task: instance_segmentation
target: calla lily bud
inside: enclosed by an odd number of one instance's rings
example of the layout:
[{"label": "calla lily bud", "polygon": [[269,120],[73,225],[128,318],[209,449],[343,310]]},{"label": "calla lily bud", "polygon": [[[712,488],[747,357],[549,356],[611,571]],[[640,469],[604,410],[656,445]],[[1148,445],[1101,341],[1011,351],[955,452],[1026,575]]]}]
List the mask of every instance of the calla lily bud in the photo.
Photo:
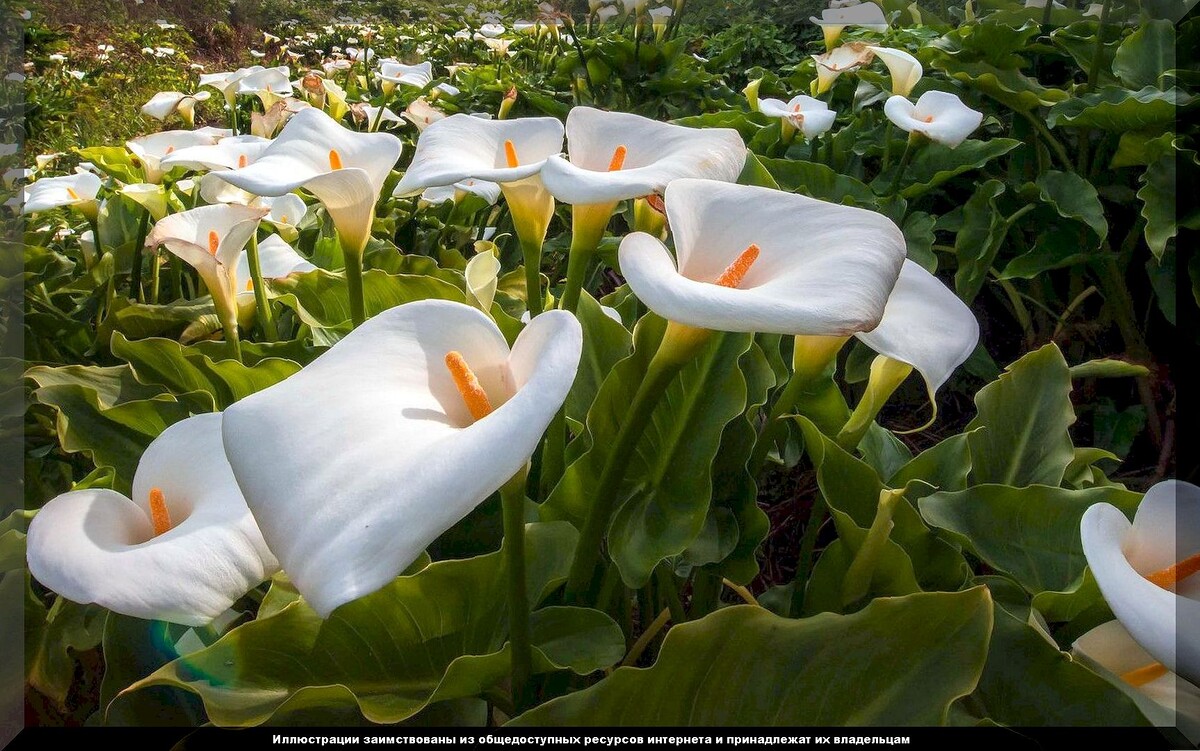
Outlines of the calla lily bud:
[{"label": "calla lily bud", "polygon": [[[485,249],[475,255],[467,264],[465,271],[466,285],[470,302],[485,313],[489,315],[498,285],[498,276],[501,269],[501,265],[495,253],[490,249]],[[480,241],[476,243],[477,250],[480,245],[497,247],[489,241]]]},{"label": "calla lily bud", "polygon": [[506,120],[517,99],[517,88],[511,87],[506,93],[500,105],[497,117],[498,120]]},{"label": "calla lily bud", "polygon": [[751,111],[759,111],[759,91],[763,78],[760,77],[750,82],[742,91],[746,98]]}]

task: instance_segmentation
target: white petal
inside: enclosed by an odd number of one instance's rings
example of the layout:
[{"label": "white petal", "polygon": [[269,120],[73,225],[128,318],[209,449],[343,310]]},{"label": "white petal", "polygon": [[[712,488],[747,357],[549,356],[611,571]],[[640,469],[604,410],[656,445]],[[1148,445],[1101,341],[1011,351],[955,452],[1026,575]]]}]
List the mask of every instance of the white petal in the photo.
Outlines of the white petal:
[{"label": "white petal", "polygon": [[[1200,682],[1200,632],[1193,628],[1178,629],[1177,624],[1192,624],[1200,622],[1200,602],[1164,589],[1144,578],[1149,571],[1138,571],[1127,558],[1122,549],[1129,539],[1132,525],[1116,507],[1102,503],[1089,507],[1081,519],[1081,537],[1087,561],[1105,598],[1115,615],[1139,644],[1157,660],[1190,682]],[[1188,502],[1195,503],[1194,497]]]},{"label": "white petal", "polygon": [[[416,195],[426,188],[452,184],[472,178],[498,183],[513,182],[538,173],[548,157],[561,152],[564,132],[562,123],[554,118],[543,117],[512,120],[485,120],[460,113],[432,123],[420,135],[411,165],[395,189],[394,196]],[[505,141],[512,141],[520,166],[509,168],[506,157]]]},{"label": "white petal", "polygon": [[[277,235],[271,235],[259,243],[258,249],[261,273],[264,279],[283,278],[294,272],[304,273],[318,268],[297,253],[294,248]],[[236,266],[236,276],[238,292],[244,292],[250,288],[251,280],[247,251],[243,251],[239,256]]]},{"label": "white petal", "polygon": [[145,114],[159,120],[164,120],[174,112],[185,95],[180,92],[166,91],[157,93],[141,107],[141,111]]},{"label": "white petal", "polygon": [[[678,267],[663,244],[645,233],[632,233],[620,243],[620,267],[635,294],[653,311],[670,320],[713,330],[841,336],[877,327],[905,257],[905,240],[896,224],[878,213],[769,189],[701,180],[678,180],[668,186],[665,199],[669,223],[674,234]],[[737,290],[711,283],[753,243],[761,253]]]},{"label": "white petal", "polygon": [[[195,626],[204,625],[229,608],[234,601],[278,569],[277,561],[267,548],[242,497],[225,456],[221,440],[221,414],[203,414],[172,425],[150,444],[140,461],[133,483],[134,501],[110,490],[96,489],[70,492],[49,501],[30,523],[27,555],[31,573],[43,584],[70,600],[82,603],[97,603],[111,610],[136,617],[171,621]],[[175,527],[155,538],[149,515],[149,489],[160,488]]]},{"label": "white petal", "polygon": [[221,178],[256,195],[277,196],[307,185],[313,178],[333,172],[333,152],[344,169],[357,168],[365,172],[373,192],[376,196],[401,153],[401,141],[389,133],[358,133],[343,127],[318,108],[304,108],[290,118],[280,134],[255,162],[244,168],[221,173]]},{"label": "white petal", "polygon": [[938,91],[928,91],[919,98],[914,106],[901,97],[893,95],[885,104],[885,114],[898,127],[909,132],[918,132],[939,143],[954,148],[967,138],[982,122],[983,114],[968,107],[954,94]]},{"label": "white petal", "polygon": [[274,224],[296,226],[303,220],[307,213],[308,207],[304,200],[294,193],[288,193],[281,196],[273,197],[265,197],[258,199],[258,205],[270,208],[265,220]]},{"label": "white petal", "polygon": [[1144,574],[1161,570],[1200,552],[1200,488],[1190,483],[1168,480],[1157,484],[1148,491],[1139,505],[1134,520],[1132,529],[1123,546],[1123,551],[1133,567]]},{"label": "white petal", "polygon": [[74,205],[95,200],[101,185],[101,178],[90,172],[77,172],[70,175],[41,179],[25,187],[25,192],[22,213],[32,213],[58,207]]},{"label": "white petal", "polygon": [[873,2],[869,1],[846,7],[823,9],[820,19],[810,17],[810,21],[822,26],[859,26],[875,31],[882,32],[887,30],[888,23],[881,7]]},{"label": "white petal", "polygon": [[[737,130],[725,128],[696,129],[660,122],[629,113],[607,112],[588,107],[573,107],[568,116],[566,126],[570,161],[553,156],[542,170],[542,181],[558,200],[572,204],[607,203],[662,192],[671,181],[690,177],[732,182],[736,180],[744,166],[747,150]],[[621,169],[608,171],[615,153],[621,147],[627,149]]]},{"label": "white petal", "polygon": [[880,324],[873,330],[856,334],[858,338],[878,353],[911,365],[924,377],[931,396],[969,356],[978,342],[979,326],[975,316],[956,294],[934,276],[912,261],[906,259],[888,301]]},{"label": "white petal", "polygon": [[907,96],[923,75],[923,68],[919,60],[909,53],[903,50],[876,46],[870,46],[870,50],[883,61],[890,74],[892,93]]},{"label": "white petal", "polygon": [[[327,615],[337,606],[380,588],[401,572],[436,537],[468,513],[524,466],[573,382],[581,349],[581,329],[573,316],[559,311],[546,312],[520,334],[511,355],[500,331],[486,315],[464,304],[431,300],[401,305],[369,319],[301,372],[275,386],[240,401],[227,411],[224,438],[234,471],[261,528],[299,590],[319,613]],[[495,411],[473,424],[443,360],[449,351],[460,351],[491,397]]]},{"label": "white petal", "polygon": [[422,89],[432,82],[433,74],[432,63],[427,61],[416,65],[407,65],[396,62],[384,62],[376,76],[383,81],[395,84],[400,84]]},{"label": "white petal", "polygon": [[914,116],[915,105],[902,95],[893,95],[887,99],[884,105],[884,111],[887,118],[897,127],[906,132],[912,132],[922,125]]},{"label": "white petal", "polygon": [[192,146],[176,150],[162,158],[161,163],[165,170],[180,165],[193,170],[237,169],[251,164],[257,160],[271,143],[271,140],[251,135],[243,135],[221,139],[215,144]]}]

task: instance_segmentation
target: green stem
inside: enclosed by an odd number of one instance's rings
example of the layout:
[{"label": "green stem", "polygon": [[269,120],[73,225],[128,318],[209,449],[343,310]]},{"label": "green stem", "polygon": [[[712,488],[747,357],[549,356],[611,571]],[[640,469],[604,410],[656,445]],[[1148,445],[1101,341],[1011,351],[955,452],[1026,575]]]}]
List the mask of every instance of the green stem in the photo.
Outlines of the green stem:
[{"label": "green stem", "polygon": [[526,580],[525,561],[525,525],[524,516],[525,494],[525,472],[521,471],[500,489],[503,508],[504,546],[506,551],[509,621],[509,638],[512,651],[512,694],[514,707],[520,712],[530,705],[531,697],[529,689],[532,672],[532,656],[529,619],[530,609]]},{"label": "green stem", "polygon": [[361,253],[344,253],[345,269],[352,323],[355,328],[360,325],[366,320],[363,284],[363,261]]},{"label": "green stem", "polygon": [[696,620],[716,610],[718,604],[722,585],[721,576],[703,568],[698,570],[693,580],[691,601],[690,618]]},{"label": "green stem", "polygon": [[171,268],[172,286],[172,294],[174,300],[180,300],[184,298],[183,285],[183,279],[184,271],[181,259],[171,253],[168,260]]},{"label": "green stem", "polygon": [[526,278],[527,306],[531,319],[543,312],[544,308],[544,298],[541,287],[540,272],[542,249],[541,242],[528,242],[521,237],[521,245]]},{"label": "green stem", "polygon": [[156,249],[152,257],[150,292],[149,300],[151,304],[158,304],[160,292],[160,280],[162,263],[160,254]]},{"label": "green stem", "polygon": [[654,573],[660,594],[666,598],[672,621],[677,625],[686,621],[687,617],[681,601],[674,575],[666,564],[662,563],[656,567]]},{"label": "green stem", "polygon": [[1022,114],[1033,127],[1038,134],[1047,144],[1057,159],[1068,172],[1074,172],[1074,164],[1062,143],[1053,135],[1045,124],[1035,115],[1030,112],[1022,112]]},{"label": "green stem", "polygon": [[85,266],[90,270],[91,266],[103,257],[103,246],[101,240],[98,222],[98,216],[93,216],[89,215],[87,218],[88,223],[93,235],[93,255],[94,259],[93,264],[87,264],[85,257]]},{"label": "green stem", "polygon": [[138,302],[144,302],[144,294],[142,288],[143,259],[144,245],[148,229],[150,215],[148,211],[143,211],[139,221],[133,252],[130,288],[131,298]]},{"label": "green stem", "polygon": [[601,544],[612,515],[618,504],[620,487],[629,462],[658,402],[675,376],[690,360],[697,348],[672,347],[670,327],[648,367],[646,374],[635,395],[611,449],[592,497],[592,503],[582,529],[566,585],[566,601],[579,600],[584,592],[590,590],[596,566],[601,554]]},{"label": "green stem", "polygon": [[807,524],[801,541],[790,611],[790,615],[794,618],[799,618],[804,608],[806,586],[812,569],[812,559],[820,529],[828,517],[828,510],[821,496],[817,494],[814,499]]},{"label": "green stem", "polygon": [[222,321],[222,325],[230,356],[234,360],[241,362],[242,358],[241,348],[236,317],[230,321]]},{"label": "green stem", "polygon": [[892,143],[894,131],[894,124],[889,120],[885,130],[884,141],[884,147],[881,170],[886,171],[891,164],[892,152]]},{"label": "green stem", "polygon": [[257,234],[252,235],[247,248],[247,258],[253,289],[258,320],[263,330],[267,342],[275,342],[278,338],[277,330],[275,326],[262,275]]},{"label": "green stem", "polygon": [[561,478],[565,470],[565,451],[567,440],[567,427],[565,409],[565,405],[559,409],[548,428],[542,454],[539,481],[542,498],[548,497],[550,493]]},{"label": "green stem", "polygon": [[1092,91],[1098,83],[1101,64],[1103,60],[1104,40],[1104,31],[1111,5],[1111,0],[1104,0],[1098,22],[1095,45],[1087,76],[1087,82],[1084,89],[1085,93]]},{"label": "green stem", "polygon": [[565,287],[560,304],[561,309],[574,313],[577,309],[583,285],[594,251],[577,249],[573,247],[569,253]]},{"label": "green stem", "polygon": [[897,198],[898,191],[901,180],[911,162],[915,152],[914,139],[910,138],[907,143],[888,190],[889,199],[894,200]]}]

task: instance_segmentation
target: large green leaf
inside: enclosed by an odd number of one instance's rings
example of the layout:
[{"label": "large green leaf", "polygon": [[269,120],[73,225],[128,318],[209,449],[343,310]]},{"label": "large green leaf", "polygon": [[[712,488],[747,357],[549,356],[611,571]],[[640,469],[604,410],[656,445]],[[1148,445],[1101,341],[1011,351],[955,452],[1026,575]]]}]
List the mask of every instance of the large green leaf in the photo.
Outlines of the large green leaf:
[{"label": "large green leaf", "polygon": [[1177,109],[1190,103],[1193,98],[1178,89],[1159,90],[1151,85],[1136,91],[1115,87],[1106,87],[1095,92],[1061,102],[1051,108],[1047,118],[1050,127],[1092,127],[1116,133],[1138,130],[1148,131],[1170,127],[1175,121]]},{"label": "large green leaf", "polygon": [[1120,44],[1113,62],[1113,71],[1125,86],[1131,89],[1159,86],[1162,74],[1175,68],[1176,34],[1175,23],[1162,19],[1151,19],[1144,22]]},{"label": "large green leaf", "polygon": [[186,326],[209,316],[215,318],[216,314],[211,298],[206,296],[197,300],[180,300],[164,305],[135,303],[125,298],[117,298],[106,314],[103,322],[96,332],[97,342],[109,342],[113,332],[119,332],[131,339],[170,335],[181,332]]},{"label": "large green leaf", "polygon": [[[993,160],[1011,151],[1021,144],[1018,140],[1006,138],[993,138],[986,141],[968,140],[952,149],[930,142],[914,157],[905,174],[900,192],[905,199],[917,197],[958,175],[981,168]],[[872,183],[877,192],[886,192],[891,180],[892,172],[885,172]]]},{"label": "large green leaf", "polygon": [[1068,366],[1056,345],[1048,344],[1011,364],[999,378],[979,391],[974,399],[979,413],[968,426],[972,463],[971,478],[975,484],[995,483],[1020,487],[1033,484],[1057,486],[1062,482],[1067,467],[1075,456],[1068,429],[1076,420],[1070,399],[1071,379]]},{"label": "large green leaf", "polygon": [[[845,451],[804,417],[796,417],[804,436],[806,450],[816,468],[819,488],[838,525],[839,536],[850,546],[852,552],[857,550],[861,541],[851,528],[855,526],[862,535],[871,527],[876,515],[881,493],[886,487],[874,469]],[[892,520],[894,525],[889,538],[909,556],[918,583],[925,589],[957,589],[969,575],[964,559],[955,549],[939,538],[925,525],[915,507],[903,499],[895,505]]]},{"label": "large green leaf", "polygon": [[77,662],[73,653],[92,649],[99,645],[107,611],[98,606],[78,604],[58,596],[48,610],[42,609],[40,601],[26,604],[26,643],[25,647],[26,675],[29,684],[60,705],[64,704],[75,677]]},{"label": "large green leaf", "polygon": [[747,396],[746,379],[738,365],[741,357],[750,347],[754,338],[744,334],[718,335],[672,382],[654,412],[626,472],[625,500],[613,516],[608,533],[609,552],[627,585],[636,588],[645,584],[658,561],[683,552],[703,530],[712,495],[712,469],[725,425],[743,413]]},{"label": "large green leaf", "polygon": [[824,614],[799,620],[786,619],[750,605],[725,608],[702,619],[671,628],[655,663],[650,669],[621,668],[593,687],[552,701],[517,718],[512,724],[562,726],[808,726],[932,725],[946,723],[950,703],[973,690],[983,669],[994,607],[985,587],[957,593],[922,593],[900,598],[880,598],[853,615]]},{"label": "large green leaf", "polygon": [[1075,173],[1050,170],[1042,173],[1037,179],[1036,184],[1042,200],[1050,204],[1061,216],[1081,221],[1091,228],[1101,240],[1107,236],[1108,226],[1096,189],[1091,183]]},{"label": "large green leaf", "polygon": [[758,409],[766,402],[769,391],[776,383],[776,377],[763,350],[756,344],[751,346],[741,358],[739,367],[746,380],[747,389],[746,408],[743,416],[726,425],[717,454],[712,465],[712,502],[701,533],[683,554],[684,564],[695,565],[718,563],[723,576],[739,583],[748,584],[759,572],[756,550],[770,531],[769,519],[757,503],[758,485],[748,466],[759,433]]},{"label": "large green leaf", "polygon": [[129,366],[95,367],[72,365],[56,368],[41,366],[32,368],[24,375],[38,386],[32,392],[34,401],[54,408],[57,413],[56,427],[59,443],[66,452],[84,452],[98,468],[111,466],[116,472],[113,489],[129,493],[136,464],[150,441],[170,425],[189,416],[187,405],[157,387],[145,385],[137,381]]},{"label": "large green leaf", "polygon": [[960,297],[969,304],[982,289],[1008,227],[996,204],[996,200],[1005,190],[1005,184],[998,180],[992,179],[981,184],[963,206],[963,223],[956,236],[955,251],[959,265],[955,275],[955,287]]},{"label": "large green leaf", "polygon": [[774,179],[781,189],[836,203],[865,207],[874,207],[878,199],[867,185],[852,177],[841,174],[821,163],[796,160],[759,157],[758,160]]},{"label": "large green leaf", "polygon": [[[340,274],[318,269],[308,272],[268,281],[267,285],[283,304],[293,308],[304,323],[314,327],[337,329],[348,329],[350,318],[349,300],[345,277]],[[363,274],[363,286],[366,314],[372,316],[389,308],[408,302],[425,299],[445,299],[465,302],[465,295],[461,289],[436,277],[406,274],[393,275],[373,268]]]},{"label": "large green leaf", "polygon": [[978,687],[972,696],[984,709],[988,718],[1001,724],[1023,727],[1069,726],[1142,726],[1147,724],[1141,712],[1124,693],[1056,647],[1038,627],[1031,624],[1027,606],[1021,609],[1013,608],[997,596],[987,662]]},{"label": "large green leaf", "polygon": [[1086,564],[1079,533],[1079,522],[1085,510],[1096,503],[1110,503],[1130,514],[1136,507],[1141,495],[1116,487],[1100,487],[1077,490],[1039,485],[1018,488],[1002,485],[978,485],[963,491],[934,493],[918,501],[921,514],[927,522],[951,533],[959,543],[997,570],[1010,574],[1031,593],[1066,590],[1079,578]]},{"label": "large green leaf", "polygon": [[202,705],[197,697],[175,686],[163,685],[149,687],[132,694],[120,693],[126,688],[180,657],[176,643],[186,627],[110,613],[104,625],[103,649],[106,665],[100,693],[100,712],[105,724],[123,726],[194,726],[204,723]]},{"label": "large green leaf", "polygon": [[[436,562],[411,575],[399,577],[378,592],[342,606],[323,621],[301,600],[288,601],[268,616],[235,628],[210,647],[171,663],[129,689],[131,693],[152,686],[175,686],[199,695],[211,721],[219,725],[251,725],[313,705],[356,707],[371,722],[394,723],[412,716],[432,702],[475,696],[500,682],[508,674],[510,659],[507,644],[506,563],[502,551],[468,559]],[[586,673],[611,665],[624,653],[624,638],[619,628],[605,615],[595,610],[556,607],[534,612],[531,623],[537,671],[565,669]],[[539,601],[565,578],[577,535],[569,525],[552,523],[527,526],[527,581],[533,602]]]},{"label": "large green leaf", "polygon": [[568,418],[583,424],[590,407],[602,383],[618,362],[629,356],[632,348],[631,334],[621,324],[605,315],[600,306],[585,290],[580,297],[577,315],[583,329],[583,349],[577,374],[566,402],[566,413]]},{"label": "large green leaf", "polygon": [[218,411],[251,394],[275,384],[300,370],[300,364],[288,359],[274,357],[263,359],[249,366],[232,359],[213,359],[194,346],[184,346],[173,340],[162,338],[153,338],[131,341],[118,332],[113,334],[110,346],[114,355],[128,362],[138,380],[145,383],[157,384],[176,394],[203,392],[212,397],[212,410]]},{"label": "large green leaf", "polygon": [[1167,243],[1177,234],[1178,228],[1176,224],[1175,204],[1177,193],[1175,154],[1169,153],[1150,165],[1139,179],[1142,185],[1136,196],[1142,201],[1141,213],[1146,221],[1144,233],[1148,245],[1157,259],[1161,259],[1166,250]]}]

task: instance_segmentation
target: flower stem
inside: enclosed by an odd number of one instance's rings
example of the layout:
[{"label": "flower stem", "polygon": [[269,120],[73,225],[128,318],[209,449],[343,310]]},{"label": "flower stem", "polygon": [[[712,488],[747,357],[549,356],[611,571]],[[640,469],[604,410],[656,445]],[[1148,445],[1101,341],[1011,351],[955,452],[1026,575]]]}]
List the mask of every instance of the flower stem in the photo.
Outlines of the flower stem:
[{"label": "flower stem", "polygon": [[616,205],[614,202],[603,204],[579,204],[572,206],[572,240],[569,253],[566,283],[559,307],[572,313],[576,311],[584,282],[591,260],[595,255]]},{"label": "flower stem", "polygon": [[366,320],[363,284],[363,261],[361,253],[348,252],[344,254],[345,268],[352,324],[356,328]]},{"label": "flower stem", "polygon": [[523,236],[520,241],[526,278],[527,307],[532,319],[544,311],[544,299],[541,287],[541,276],[540,272],[542,249],[541,241],[527,241]]},{"label": "flower stem", "polygon": [[820,529],[828,517],[828,510],[821,496],[817,493],[810,511],[809,518],[802,537],[791,603],[790,613],[791,617],[796,618],[800,617],[804,606],[806,585],[812,569],[812,559]]},{"label": "flower stem", "polygon": [[[1088,72],[1084,92],[1086,93],[1094,90],[1097,86],[1103,58],[1104,44],[1103,36],[1111,5],[1111,0],[1104,0],[1098,22],[1095,46]],[[1050,0],[1047,0],[1047,7],[1050,7]]]},{"label": "flower stem", "polygon": [[238,362],[242,362],[242,355],[237,323],[236,316],[231,320],[221,321],[226,341],[229,351],[230,357]]},{"label": "flower stem", "polygon": [[160,281],[162,262],[161,256],[156,248],[152,256],[150,291],[149,300],[151,304],[158,304],[160,293]]},{"label": "flower stem", "polygon": [[279,337],[275,326],[262,275],[258,244],[257,234],[253,234],[250,240],[247,249],[248,264],[253,288],[258,319],[268,342],[275,342]]},{"label": "flower stem", "polygon": [[694,356],[709,338],[710,332],[671,323],[640,384],[612,446],[593,495],[591,505],[583,526],[567,580],[565,595],[568,602],[580,600],[582,594],[590,589],[601,552],[601,544],[613,513],[618,505],[619,494],[625,471],[659,401],[676,375]]},{"label": "flower stem", "polygon": [[532,654],[529,623],[530,605],[528,597],[525,566],[525,529],[524,514],[526,477],[524,469],[500,488],[503,509],[504,545],[506,551],[509,621],[509,638],[512,651],[512,697],[515,708],[520,711],[528,706],[531,699],[529,687],[532,670]]},{"label": "flower stem", "polygon": [[911,137],[907,143],[888,190],[889,199],[894,201],[898,196],[898,191],[901,180],[909,165],[914,155],[915,150],[914,141]]},{"label": "flower stem", "polygon": [[130,287],[130,298],[138,302],[144,302],[144,297],[142,287],[143,261],[144,245],[148,229],[150,215],[148,211],[143,211],[140,218],[134,245],[133,252]]}]

